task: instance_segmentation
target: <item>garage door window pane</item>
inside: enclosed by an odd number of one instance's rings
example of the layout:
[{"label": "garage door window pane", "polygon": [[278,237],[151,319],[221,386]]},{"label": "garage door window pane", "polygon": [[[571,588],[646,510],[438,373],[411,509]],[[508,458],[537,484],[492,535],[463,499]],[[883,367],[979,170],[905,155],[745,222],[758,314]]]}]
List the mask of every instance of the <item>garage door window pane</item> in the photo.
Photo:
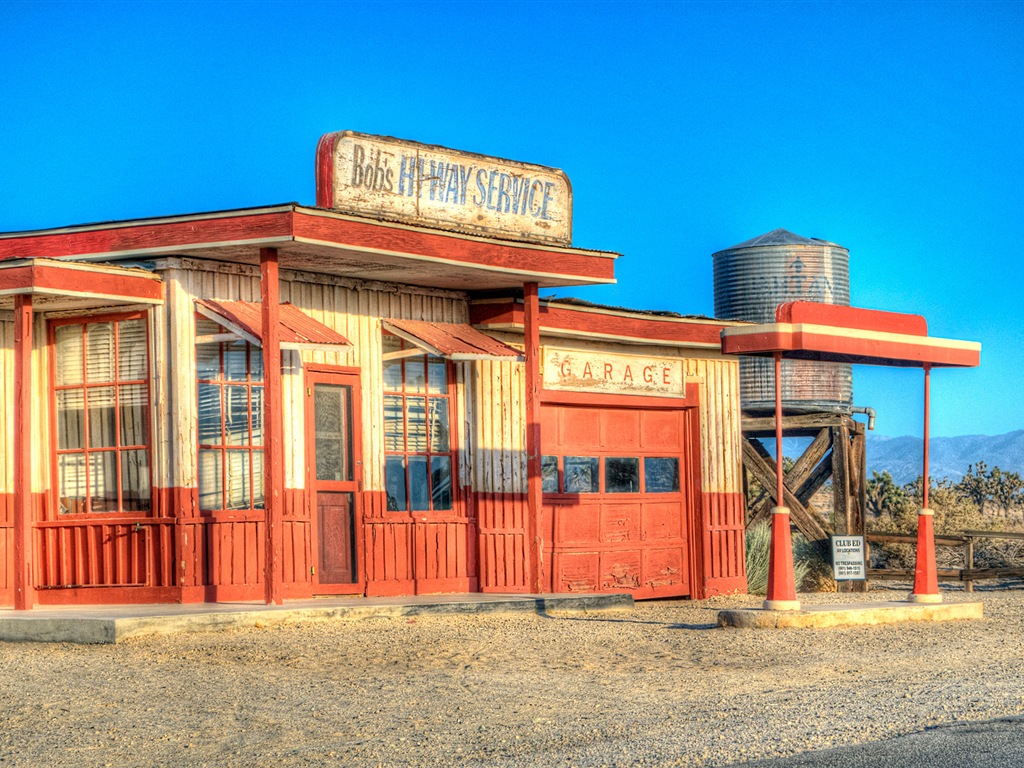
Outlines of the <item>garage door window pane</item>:
[{"label": "garage door window pane", "polygon": [[564,460],[565,488],[565,493],[597,493],[599,489],[598,459],[594,457],[566,456]]},{"label": "garage door window pane", "polygon": [[559,493],[558,465],[558,456],[542,456],[542,493]]},{"label": "garage door window pane", "polygon": [[639,476],[639,458],[614,458],[610,457],[605,459],[605,485],[607,493],[638,493],[640,489]]},{"label": "garage door window pane", "polygon": [[645,489],[646,493],[670,493],[679,491],[679,467],[677,458],[656,458],[646,457],[644,461]]}]

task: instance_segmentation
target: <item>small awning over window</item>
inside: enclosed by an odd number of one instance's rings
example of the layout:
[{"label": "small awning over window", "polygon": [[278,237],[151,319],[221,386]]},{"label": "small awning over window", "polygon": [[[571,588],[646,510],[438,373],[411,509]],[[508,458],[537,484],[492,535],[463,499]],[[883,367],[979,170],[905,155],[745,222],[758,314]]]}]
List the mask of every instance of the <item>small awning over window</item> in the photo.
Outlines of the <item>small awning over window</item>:
[{"label": "small awning over window", "polygon": [[[346,338],[327,326],[315,320],[290,303],[282,303],[279,307],[279,330],[282,349],[336,349],[342,346],[353,346]],[[261,304],[252,302],[204,300],[196,300],[197,311],[253,344],[262,345],[262,323]]]},{"label": "small awning over window", "polygon": [[390,319],[381,321],[384,329],[403,339],[428,353],[455,361],[464,360],[519,360],[522,356],[520,352],[512,347],[496,340],[467,324]]}]

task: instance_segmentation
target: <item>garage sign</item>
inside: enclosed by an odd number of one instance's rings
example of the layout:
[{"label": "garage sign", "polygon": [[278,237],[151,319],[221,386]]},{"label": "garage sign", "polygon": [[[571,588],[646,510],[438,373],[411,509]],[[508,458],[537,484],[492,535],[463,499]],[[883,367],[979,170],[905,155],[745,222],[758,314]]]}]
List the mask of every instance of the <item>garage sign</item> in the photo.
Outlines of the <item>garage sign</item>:
[{"label": "garage sign", "polygon": [[543,354],[543,382],[545,388],[551,390],[673,397],[681,398],[685,396],[685,380],[682,360],[669,358],[654,358],[620,355],[595,351],[584,351],[545,347]]},{"label": "garage sign", "polygon": [[560,170],[386,137],[343,131],[322,136],[317,150],[317,204],[322,207],[465,232],[523,240],[571,245],[572,200],[569,178]]}]

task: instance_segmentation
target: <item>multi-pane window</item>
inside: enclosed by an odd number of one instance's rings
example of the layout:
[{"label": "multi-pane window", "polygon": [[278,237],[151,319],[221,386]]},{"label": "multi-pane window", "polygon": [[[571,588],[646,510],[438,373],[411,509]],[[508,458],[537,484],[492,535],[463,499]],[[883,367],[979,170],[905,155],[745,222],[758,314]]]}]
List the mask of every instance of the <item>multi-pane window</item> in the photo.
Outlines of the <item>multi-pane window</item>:
[{"label": "multi-pane window", "polygon": [[59,513],[139,512],[151,509],[148,333],[145,315],[133,314],[106,319],[54,321],[51,325],[53,348],[53,383],[56,423],[56,465]]},{"label": "multi-pane window", "polygon": [[634,456],[616,457],[543,455],[542,460],[542,493],[580,494],[585,493],[675,493],[680,492],[679,457]]},{"label": "multi-pane window", "polygon": [[395,511],[451,510],[453,506],[453,460],[449,426],[451,413],[447,363],[444,359],[424,354],[409,348],[397,337],[386,335],[384,339],[384,407],[385,479],[388,509]]},{"label": "multi-pane window", "polygon": [[[262,509],[264,505],[263,432],[263,365],[262,350],[241,340],[222,341],[223,328],[211,321],[197,316],[196,323],[197,344],[196,353],[198,408],[198,458],[200,509],[205,511]],[[218,340],[204,341],[204,337]]]}]

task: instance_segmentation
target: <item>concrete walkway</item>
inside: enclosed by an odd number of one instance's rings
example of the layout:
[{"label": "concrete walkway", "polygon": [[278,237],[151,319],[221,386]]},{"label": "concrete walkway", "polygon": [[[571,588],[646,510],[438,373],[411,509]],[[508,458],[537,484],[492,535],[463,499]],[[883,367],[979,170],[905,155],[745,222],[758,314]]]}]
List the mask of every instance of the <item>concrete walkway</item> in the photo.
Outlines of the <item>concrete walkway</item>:
[{"label": "concrete walkway", "polygon": [[871,602],[836,605],[805,605],[800,610],[790,611],[767,610],[751,608],[720,611],[718,615],[717,626],[749,629],[758,628],[819,628],[839,626],[872,625],[914,621],[945,621],[983,618],[983,604],[979,602],[915,603],[901,602]]},{"label": "concrete walkway", "polygon": [[64,642],[85,644],[114,643],[130,638],[161,634],[215,631],[257,626],[264,627],[302,622],[407,617],[431,614],[462,614],[492,612],[530,612],[537,613],[624,610],[633,609],[633,600],[630,594],[568,595],[477,594],[471,594],[368,598],[364,597],[344,597],[286,601],[282,607],[249,602],[230,603],[38,607],[28,611],[0,610],[0,641]]}]

